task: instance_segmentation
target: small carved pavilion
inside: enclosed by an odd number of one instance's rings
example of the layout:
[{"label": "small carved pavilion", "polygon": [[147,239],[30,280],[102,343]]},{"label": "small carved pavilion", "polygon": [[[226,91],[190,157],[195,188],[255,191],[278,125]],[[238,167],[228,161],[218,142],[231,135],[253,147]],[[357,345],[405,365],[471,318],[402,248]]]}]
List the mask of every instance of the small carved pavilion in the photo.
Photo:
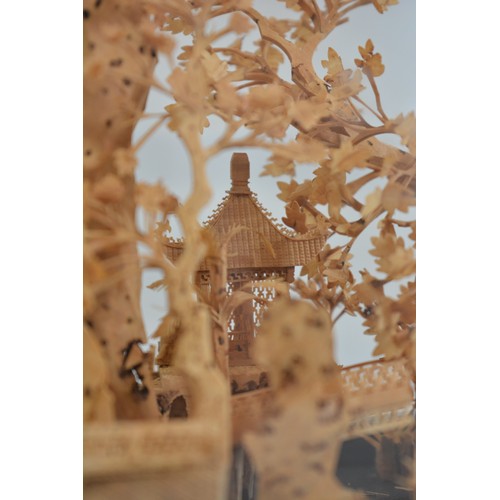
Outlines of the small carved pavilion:
[{"label": "small carved pavilion", "polygon": [[[205,223],[217,243],[222,243],[233,228],[238,225],[244,229],[236,232],[229,241],[227,249],[227,292],[230,293],[250,284],[257,300],[239,306],[234,312],[228,328],[229,354],[229,367],[252,366],[251,349],[263,316],[266,301],[274,299],[275,289],[268,286],[259,286],[259,281],[282,278],[285,282],[292,282],[294,278],[294,267],[304,265],[313,260],[325,244],[326,237],[316,232],[300,234],[290,230],[277,222],[258,200],[256,194],[249,189],[249,178],[250,172],[248,156],[244,153],[234,153],[231,160],[231,188],[218,206]],[[197,283],[203,287],[209,287],[211,281],[208,261],[204,260],[197,274]],[[167,256],[173,261],[177,260],[183,250],[183,241],[169,241],[166,248]]]}]

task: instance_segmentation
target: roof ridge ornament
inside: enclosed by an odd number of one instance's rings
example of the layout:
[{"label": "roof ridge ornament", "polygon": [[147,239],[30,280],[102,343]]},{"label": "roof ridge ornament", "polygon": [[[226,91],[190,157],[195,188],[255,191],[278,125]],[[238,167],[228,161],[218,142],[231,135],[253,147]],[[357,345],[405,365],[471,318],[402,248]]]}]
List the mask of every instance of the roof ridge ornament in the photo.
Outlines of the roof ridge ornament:
[{"label": "roof ridge ornament", "polygon": [[230,191],[231,194],[252,194],[249,188],[250,166],[248,156],[246,153],[233,153],[230,164],[231,181],[232,183]]}]

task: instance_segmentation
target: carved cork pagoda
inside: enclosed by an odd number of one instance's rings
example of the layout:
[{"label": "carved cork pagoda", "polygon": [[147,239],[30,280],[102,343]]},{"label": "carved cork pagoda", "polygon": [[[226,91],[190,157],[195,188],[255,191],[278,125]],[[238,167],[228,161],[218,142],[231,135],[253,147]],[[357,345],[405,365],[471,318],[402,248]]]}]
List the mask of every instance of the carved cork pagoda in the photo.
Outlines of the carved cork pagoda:
[{"label": "carved cork pagoda", "polygon": [[[238,443],[246,432],[254,430],[268,417],[270,407],[276,396],[272,388],[268,387],[266,371],[252,360],[252,349],[268,302],[273,300],[277,290],[268,284],[270,279],[281,279],[289,283],[293,281],[295,266],[302,266],[314,259],[324,246],[327,236],[315,233],[298,234],[279,224],[261,204],[249,187],[250,168],[247,154],[234,153],[231,160],[231,189],[204,224],[219,245],[227,242],[227,275],[226,290],[229,295],[244,287],[257,298],[240,306],[233,312],[227,331],[226,355],[228,381],[231,385],[232,429],[233,443]],[[413,391],[409,376],[402,360],[375,360],[341,369],[343,384],[350,424],[345,432],[345,439],[376,434],[413,425],[414,419]],[[166,417],[188,416],[190,411],[190,397],[182,377],[173,366],[161,366],[156,388],[160,404]],[[213,263],[207,258],[199,268],[196,277],[197,284],[208,292],[213,285]],[[175,262],[183,252],[183,240],[169,240],[166,246],[167,257]],[[234,232],[228,243],[226,238],[237,225],[242,229]],[[214,352],[220,348],[214,335]]]},{"label": "carved cork pagoda", "polygon": [[[279,440],[267,442],[268,434],[259,434],[265,423],[281,429],[276,420],[275,404],[278,397],[284,398],[283,390],[267,384],[267,372],[253,361],[252,350],[267,303],[275,297],[275,289],[269,285],[269,280],[279,278],[290,283],[294,278],[294,268],[313,260],[325,244],[326,236],[315,233],[297,234],[279,225],[261,205],[249,188],[249,162],[246,154],[235,153],[231,161],[231,189],[205,224],[216,242],[227,243],[227,274],[226,291],[230,294],[246,286],[257,298],[235,309],[229,324],[225,343],[228,383],[232,389],[230,410],[222,408],[211,412],[212,419],[196,417],[192,407],[197,400],[189,393],[187,380],[174,366],[160,366],[160,376],[155,379],[155,391],[163,417],[174,421],[121,422],[87,425],[85,431],[85,492],[89,499],[123,497],[131,484],[139,497],[146,491],[160,498],[167,490],[170,498],[227,498],[230,447],[242,442],[249,453],[256,453],[262,460],[233,467],[231,485],[254,485],[257,472],[264,483],[269,469],[266,460],[274,460],[273,455],[259,449],[259,441],[278,450]],[[334,448],[342,441],[360,437],[370,439],[381,451],[385,432],[414,429],[414,390],[403,360],[377,360],[342,368],[340,380],[344,396],[345,424],[339,423],[334,440],[327,429],[328,453],[335,457]],[[318,398],[326,402],[325,411],[329,410],[336,393],[313,394],[310,387],[284,412],[296,422],[296,411],[301,412]],[[213,277],[213,264],[208,257],[200,267],[196,276],[198,285],[208,291],[219,283]],[[169,241],[165,250],[168,257],[175,262],[183,252],[183,241]],[[318,434],[310,433],[306,420],[306,429],[298,432],[299,439],[318,439]],[[300,470],[291,474],[302,484],[304,476]],[[331,344],[326,342],[326,348],[319,347],[317,352],[331,352]],[[221,348],[214,335],[214,352]],[[243,498],[238,494],[231,491],[231,498]],[[244,226],[240,231],[233,231],[235,226]],[[273,361],[268,369],[278,368]],[[298,457],[303,452],[301,448],[295,451]],[[255,469],[254,462],[260,465],[261,470]],[[232,230],[232,239],[226,241]],[[289,469],[288,461],[283,467]]]},{"label": "carved cork pagoda", "polygon": [[[228,294],[250,285],[257,300],[238,307],[233,314],[229,324],[228,335],[229,366],[233,368],[254,365],[251,354],[252,346],[260,325],[265,308],[265,302],[274,299],[275,290],[268,286],[259,286],[259,282],[274,279],[282,279],[290,284],[294,279],[294,268],[308,263],[315,257],[325,244],[326,236],[313,232],[305,234],[296,233],[279,224],[261,204],[249,187],[250,168],[247,153],[234,153],[231,160],[231,187],[226,196],[211,215],[205,224],[218,244],[222,244],[234,226],[243,226],[241,230],[235,233],[229,241],[227,251],[227,282],[226,289]],[[202,287],[211,287],[210,264],[204,260],[196,276],[198,285]],[[181,255],[184,243],[170,241],[166,248],[167,256],[174,261]]]}]

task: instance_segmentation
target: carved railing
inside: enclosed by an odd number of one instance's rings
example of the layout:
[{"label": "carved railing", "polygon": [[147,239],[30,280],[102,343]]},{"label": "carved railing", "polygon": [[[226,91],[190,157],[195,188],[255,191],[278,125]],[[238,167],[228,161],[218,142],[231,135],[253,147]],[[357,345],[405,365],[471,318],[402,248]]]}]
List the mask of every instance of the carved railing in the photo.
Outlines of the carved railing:
[{"label": "carved railing", "polygon": [[[344,398],[349,421],[349,425],[345,435],[345,439],[381,433],[413,426],[415,421],[414,387],[409,374],[405,367],[404,362],[400,360],[388,361],[378,360],[342,368],[341,375],[343,384]],[[274,398],[272,389],[266,388],[233,395],[231,399],[233,410],[233,422],[234,440],[238,441],[243,433],[258,428],[260,422],[265,419]]]},{"label": "carved railing", "polygon": [[370,434],[378,433],[414,425],[415,420],[414,385],[403,360],[378,360],[346,367],[341,371],[347,409],[350,415],[350,425],[347,433],[349,438]]}]

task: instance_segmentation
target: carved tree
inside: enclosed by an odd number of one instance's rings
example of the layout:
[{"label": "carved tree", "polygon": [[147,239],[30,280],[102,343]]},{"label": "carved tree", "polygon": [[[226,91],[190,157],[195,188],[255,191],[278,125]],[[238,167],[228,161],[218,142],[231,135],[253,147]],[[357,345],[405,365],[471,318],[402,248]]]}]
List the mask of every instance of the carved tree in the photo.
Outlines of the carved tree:
[{"label": "carved tree", "polygon": [[[297,20],[267,18],[247,0],[107,0],[99,2],[84,1],[85,51],[84,64],[84,220],[85,240],[84,261],[85,364],[84,395],[86,420],[135,419],[157,416],[147,359],[141,348],[145,341],[138,301],[141,266],[162,269],[169,301],[169,313],[157,333],[171,348],[171,361],[185,377],[193,397],[193,419],[211,417],[223,440],[228,438],[229,388],[224,373],[224,354],[213,345],[229,316],[223,313],[224,293],[202,303],[197,300],[195,274],[208,254],[216,260],[219,250],[212,251],[210,235],[197,223],[200,212],[212,198],[206,174],[206,161],[227,149],[261,147],[272,153],[263,175],[291,175],[290,183],[279,182],[280,198],[288,204],[285,223],[302,234],[314,229],[326,237],[336,233],[350,238],[346,244],[325,248],[302,269],[305,279],[293,285],[302,298],[300,303],[280,302],[281,316],[271,334],[287,361],[299,348],[287,343],[284,325],[290,316],[312,334],[320,330],[323,339],[344,313],[363,316],[367,334],[376,335],[376,354],[406,360],[415,374],[415,250],[400,233],[407,231],[409,239],[415,240],[415,221],[399,216],[415,204],[415,115],[387,117],[376,82],[385,69],[370,39],[360,46],[355,70],[347,69],[334,49],[330,47],[323,63],[325,75],[317,74],[311,60],[321,41],[346,20],[350,10],[372,4],[381,14],[397,0],[326,0],[321,8],[315,0],[286,0],[286,7],[301,15]],[[165,121],[186,147],[193,174],[193,190],[183,205],[161,185],[135,184],[136,149]],[[288,375],[280,357],[270,359],[284,375],[273,377],[281,389],[282,429],[289,429],[287,408],[304,397],[304,423],[323,417],[311,401],[316,389],[337,379],[318,374],[319,363],[310,358],[306,370],[296,372],[297,386],[304,388],[306,379],[314,390],[309,395],[280,387]],[[360,235],[379,218],[379,234],[372,239],[378,277],[364,271],[359,279],[349,270],[351,254]],[[131,133],[143,110],[148,91],[153,85],[173,100],[142,139],[131,146]],[[172,57],[175,34],[191,35],[193,43],[184,47],[166,83],[154,80],[153,73],[158,51]],[[173,214],[179,219],[184,239],[183,253],[175,262],[166,256],[163,245]],[[329,440],[329,467],[334,465],[342,417],[342,397],[333,391],[336,401]],[[220,137],[206,146],[200,138],[212,115],[224,120],[225,128]],[[294,179],[296,163],[317,163],[313,178],[299,183]],[[243,37],[254,28],[261,34],[255,50],[243,49]],[[402,150],[385,144],[376,137],[389,132],[401,137]],[[386,295],[385,285],[398,280],[406,280],[396,299]],[[147,229],[141,232],[134,222],[137,205],[145,211]],[[363,200],[358,199],[360,190],[379,178],[385,181]],[[367,81],[375,100],[374,109],[358,95]],[[285,56],[291,64],[290,79],[283,79],[277,71]],[[148,247],[150,253],[140,262],[135,249],[138,241]],[[225,15],[228,21],[224,27],[212,29],[213,20]],[[226,269],[222,255],[218,265],[219,281],[223,279]],[[221,38],[231,33],[233,44],[220,47]],[[296,139],[286,142],[286,132],[291,128],[297,131]],[[351,208],[357,214],[349,220],[341,209]],[[349,180],[354,168],[364,170],[362,176]],[[299,470],[305,474],[301,457],[296,464]],[[211,320],[219,321],[215,336]],[[321,326],[312,317],[323,318]]]}]

